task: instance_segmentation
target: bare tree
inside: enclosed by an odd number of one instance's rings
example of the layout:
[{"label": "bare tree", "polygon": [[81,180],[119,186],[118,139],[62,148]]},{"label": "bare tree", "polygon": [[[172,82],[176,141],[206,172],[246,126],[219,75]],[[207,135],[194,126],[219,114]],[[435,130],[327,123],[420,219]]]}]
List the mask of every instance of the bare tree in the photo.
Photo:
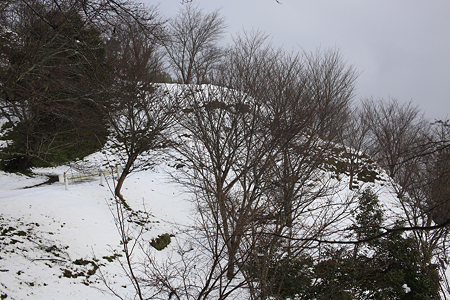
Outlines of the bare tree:
[{"label": "bare tree", "polygon": [[[312,58],[299,55],[287,55],[265,43],[265,38],[261,34],[251,33],[246,36],[235,38],[236,46],[228,51],[224,61],[213,73],[215,86],[192,86],[183,92],[184,110],[180,118],[181,134],[175,149],[183,156],[184,183],[191,188],[199,201],[201,210],[211,215],[209,227],[216,228],[222,242],[226,246],[227,280],[231,281],[238,274],[244,274],[252,297],[266,297],[276,292],[276,285],[267,274],[274,257],[288,253],[294,257],[299,257],[314,243],[313,237],[326,236],[334,223],[341,221],[349,204],[348,199],[337,200],[332,197],[338,187],[321,169],[333,144],[322,137],[333,136],[332,126],[318,121],[320,113],[331,120],[329,105],[317,105],[322,101],[328,101],[345,111],[349,98],[332,99],[340,92],[319,97],[320,82],[327,85],[326,90],[339,89],[342,82],[333,77],[326,79],[313,76],[319,69],[310,70],[303,68],[304,61]],[[351,92],[354,77],[340,75],[336,77],[347,82],[347,87]],[[289,238],[294,235],[303,238],[294,243]],[[336,73],[349,71],[345,69],[338,69]],[[316,64],[316,68],[324,68],[322,64]],[[259,266],[255,269],[250,267],[255,263]]]},{"label": "bare tree", "polygon": [[423,209],[424,199],[420,194],[424,192],[423,177],[427,171],[427,159],[420,154],[427,149],[432,139],[430,123],[421,115],[418,107],[413,107],[411,103],[401,104],[393,98],[387,101],[368,99],[363,102],[363,117],[370,128],[366,143],[368,154],[376,160],[381,167],[385,169],[387,173],[394,183],[392,187],[400,200],[407,216],[409,225],[413,226],[430,225],[431,220]]},{"label": "bare tree", "polygon": [[395,180],[402,186],[407,187],[409,175],[406,173],[409,165],[413,162],[407,158],[414,157],[421,145],[426,144],[430,127],[428,121],[424,119],[417,107],[413,107],[411,103],[401,104],[395,99],[389,99],[388,101],[369,99],[363,101],[364,118],[371,130],[368,139],[369,146],[368,147],[369,155],[375,159],[388,173],[389,176]]},{"label": "bare tree", "polygon": [[143,159],[142,155],[150,155],[152,151],[166,147],[170,128],[174,121],[176,100],[167,92],[165,85],[155,83],[161,79],[163,73],[161,48],[162,24],[159,18],[157,10],[153,8],[145,16],[147,23],[138,22],[130,17],[123,16],[119,23],[115,25],[114,34],[108,43],[110,65],[113,67],[114,87],[111,91],[107,114],[109,123],[111,127],[113,149],[123,156],[121,161],[124,165],[115,187],[115,195],[122,198],[120,192],[126,177],[133,171],[148,168],[152,163],[151,158]]},{"label": "bare tree", "polygon": [[[242,287],[246,286],[244,278],[235,278],[231,281],[223,280],[227,272],[226,255],[226,246],[221,239],[218,227],[212,227],[210,219],[214,217],[207,211],[199,208],[194,225],[188,226],[179,224],[178,233],[165,251],[172,251],[163,260],[154,252],[162,249],[155,250],[150,244],[147,238],[145,226],[133,226],[136,224],[130,224],[129,210],[124,204],[114,193],[114,181],[110,187],[115,200],[115,209],[110,210],[113,214],[115,223],[121,238],[122,252],[113,254],[123,271],[123,275],[129,280],[134,289],[134,295],[124,295],[121,291],[114,288],[109,277],[103,273],[101,266],[99,272],[99,278],[105,285],[108,291],[121,299],[129,299],[128,297],[140,299],[195,299],[199,300],[216,299],[247,299],[246,295],[242,295]],[[150,221],[149,219],[142,219],[143,225]]]},{"label": "bare tree", "polygon": [[169,22],[169,36],[166,45],[166,49],[169,62],[179,81],[183,83],[201,83],[205,82],[207,73],[219,60],[222,51],[218,45],[218,43],[223,34],[226,27],[224,19],[219,15],[219,10],[209,13],[205,13],[192,3],[188,3],[182,7],[177,16]]},{"label": "bare tree", "polygon": [[318,50],[314,53],[304,53],[304,61],[307,77],[308,75],[307,87],[312,101],[318,106],[314,130],[320,131],[322,139],[330,141],[338,141],[340,133],[344,130],[348,120],[350,112],[350,105],[354,95],[355,84],[358,74],[353,66],[347,66],[343,58],[338,49],[329,49],[324,51]]}]

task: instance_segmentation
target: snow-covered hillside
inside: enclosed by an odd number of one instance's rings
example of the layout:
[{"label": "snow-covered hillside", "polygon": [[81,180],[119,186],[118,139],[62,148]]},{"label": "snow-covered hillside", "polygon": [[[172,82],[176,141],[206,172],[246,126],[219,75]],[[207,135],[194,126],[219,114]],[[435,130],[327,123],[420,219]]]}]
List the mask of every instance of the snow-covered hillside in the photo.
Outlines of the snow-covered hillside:
[{"label": "snow-covered hillside", "polygon": [[[32,187],[47,180],[45,176],[28,177],[0,172],[0,293],[4,299],[118,299],[109,293],[101,292],[107,288],[98,278],[100,270],[121,295],[132,295],[134,291],[113,258],[115,253],[121,253],[120,239],[111,211],[112,195],[106,182],[103,187],[99,176],[75,183],[69,181],[69,189],[65,191],[65,184],[59,182]],[[123,192],[129,203],[136,210],[145,208],[152,216],[148,234],[149,239],[163,233],[177,234],[178,224],[189,224],[190,205],[178,187],[168,183],[166,175],[163,171],[147,171],[132,175],[126,182]],[[69,168],[60,167],[56,169],[41,169],[34,172],[61,174]],[[161,252],[170,251],[170,246]],[[110,176],[107,183],[112,184]]]},{"label": "snow-covered hillside", "polygon": [[[106,145],[105,149],[69,166],[34,169],[31,177],[23,175],[0,172],[0,299],[135,299],[136,290],[120,263],[125,261],[123,254],[123,237],[117,227],[116,200],[113,195],[116,175],[98,176],[98,170],[108,165],[120,164],[119,156]],[[133,173],[127,177],[121,192],[130,208],[127,213],[125,225],[141,238],[133,251],[135,261],[143,262],[135,268],[159,267],[161,278],[183,281],[184,288],[201,290],[205,275],[218,281],[225,277],[226,262],[226,248],[218,233],[211,233],[213,245],[201,245],[209,239],[195,239],[195,235],[209,236],[209,230],[221,231],[221,223],[195,223],[199,218],[210,218],[208,205],[215,206],[214,200],[207,204],[193,201],[196,196],[188,192],[187,188],[175,183],[171,175],[192,173],[188,180],[198,180],[197,169],[180,170],[189,167],[184,163],[159,160],[153,169]],[[325,148],[317,155],[322,163],[313,165],[314,175],[303,180],[304,193],[313,195],[310,202],[306,201],[298,213],[302,216],[293,234],[293,227],[285,226],[294,239],[306,239],[304,249],[313,249],[323,241],[346,241],[354,239],[352,228],[359,193],[369,186],[378,196],[384,211],[384,225],[389,226],[406,215],[392,189],[395,185],[375,163],[363,154],[331,143],[326,147],[322,147],[323,139],[319,139],[315,147],[307,148],[310,153],[320,147]],[[61,182],[48,182],[49,175],[73,174],[86,172],[93,175],[77,181],[69,181],[68,188]],[[276,217],[266,211],[272,204],[255,204],[254,208],[261,212],[261,221],[255,217],[254,221],[268,224],[266,229],[270,229]],[[239,288],[235,291],[233,285],[245,280],[237,271],[226,285],[225,290],[239,294],[239,299],[246,299],[245,291]],[[173,238],[169,246],[159,251],[150,246],[152,239],[167,233]],[[204,105],[204,109],[212,111],[221,107],[232,113],[239,110],[237,105],[229,105],[214,99],[213,106]],[[158,286],[160,277],[147,286],[161,290],[157,299],[163,299],[172,292],[172,286]],[[209,263],[207,256],[221,247],[215,254],[222,259],[210,270],[200,270]],[[191,147],[189,134],[182,134],[182,138],[188,139],[186,145],[202,158],[201,147]],[[352,177],[349,173],[348,155],[352,155]],[[173,85],[167,88],[172,93],[182,93]],[[276,185],[266,185],[275,189],[264,192],[277,194]],[[179,270],[173,262],[178,261],[182,266]],[[199,226],[201,233],[195,231],[193,226]],[[216,93],[215,89],[205,88],[206,92],[211,91]],[[237,201],[240,190],[234,191]],[[263,203],[271,197],[261,197]],[[148,218],[142,228],[142,218]],[[323,194],[316,191],[326,187]],[[217,290],[211,286],[212,296]],[[226,90],[216,94],[223,96]],[[187,242],[187,248],[180,248]],[[193,89],[196,94],[201,89]]]},{"label": "snow-covered hillside", "polygon": [[[6,299],[118,299],[109,292],[98,275],[102,275],[121,296],[132,296],[134,292],[133,288],[115,259],[115,254],[121,253],[120,237],[114,221],[114,206],[110,186],[114,183],[110,174],[102,187],[100,176],[94,176],[88,179],[69,183],[67,191],[64,183],[57,182],[46,185],[47,178],[44,174],[57,175],[72,171],[67,165],[55,168],[35,169],[34,174],[43,174],[31,177],[0,172],[0,246],[0,289],[2,297]],[[159,168],[132,174],[125,182],[123,194],[134,211],[146,211],[151,213],[149,231],[145,234],[148,240],[164,233],[168,233],[178,237],[184,225],[190,224],[192,212],[188,193],[183,192],[183,188],[172,182],[166,172]],[[86,164],[99,166],[103,165],[102,154],[98,153],[85,159]],[[160,252],[155,250],[155,255],[164,258],[174,249],[173,243]],[[378,190],[383,188],[377,184]]]}]

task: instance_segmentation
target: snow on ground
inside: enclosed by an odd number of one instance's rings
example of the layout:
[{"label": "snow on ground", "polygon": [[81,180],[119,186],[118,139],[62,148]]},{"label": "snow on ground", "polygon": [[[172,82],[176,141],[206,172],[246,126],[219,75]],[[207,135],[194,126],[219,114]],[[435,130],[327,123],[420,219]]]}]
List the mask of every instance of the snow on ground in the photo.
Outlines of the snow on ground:
[{"label": "snow on ground", "polygon": [[[47,175],[73,174],[87,171],[94,173],[108,164],[104,154],[96,153],[75,164],[53,168],[33,169],[34,176],[30,177],[23,175],[0,172],[0,297],[7,299],[91,299],[119,299],[106,291],[106,286],[98,277],[101,271],[111,285],[118,293],[131,299],[134,292],[130,283],[113,257],[115,253],[121,253],[120,237],[115,225],[113,214],[114,208],[111,189],[114,182],[110,174],[102,186],[100,176],[96,175],[88,179],[69,183],[67,191],[64,183],[57,182],[45,184],[48,179]],[[150,229],[145,235],[146,241],[167,232],[182,240],[183,226],[192,224],[191,202],[187,201],[189,194],[183,192],[181,187],[171,182],[169,176],[161,169],[134,173],[126,179],[122,191],[123,196],[134,211],[147,211],[150,215]],[[381,202],[389,209],[387,216],[401,215],[401,210],[395,202],[395,198],[386,186],[388,179],[381,175],[382,180],[375,183],[361,184],[360,188],[371,186],[380,196]],[[161,252],[155,251],[155,257],[163,258],[177,246],[175,242]],[[345,188],[334,196],[346,199],[351,191]],[[348,177],[343,176],[341,185],[347,186]],[[351,219],[343,219],[342,224],[350,225]],[[95,266],[101,266],[99,271]]]},{"label": "snow on ground", "polygon": [[40,176],[38,175],[31,177],[22,174],[6,173],[0,170],[0,176],[1,180],[0,183],[0,191],[7,190],[12,190],[22,188],[29,186],[33,186],[45,182],[48,178],[45,176]]},{"label": "snow on ground", "polygon": [[[121,277],[121,271],[115,263],[107,261],[113,252],[120,252],[120,238],[110,210],[112,202],[112,194],[107,185],[101,186],[99,176],[79,182],[69,182],[69,189],[65,190],[64,182],[27,188],[46,181],[46,176],[27,177],[23,175],[9,174],[0,172],[0,247],[0,294],[7,299],[117,299],[114,295],[101,292],[106,287],[93,276],[89,276],[95,269],[94,264],[105,265],[101,269],[120,293],[132,295],[132,288],[126,278]],[[125,182],[122,194],[133,209],[142,210],[144,206],[151,215],[151,227],[147,235],[155,237],[162,233],[176,233],[177,224],[188,224],[190,207],[179,187],[169,184],[164,172],[147,171],[133,174]],[[57,169],[34,170],[43,173],[60,173],[67,166]]]},{"label": "snow on ground", "polygon": [[[102,187],[99,176],[76,182],[70,182],[67,191],[64,184],[59,182],[37,186],[48,179],[43,175],[37,175],[33,177],[1,172],[0,177],[0,247],[0,294],[9,296],[5,299],[118,299],[114,296],[103,292],[105,285],[95,276],[89,276],[90,272],[96,271],[93,264],[104,266],[100,268],[115,289],[123,295],[133,295],[133,289],[115,262],[107,261],[115,253],[121,253],[120,238],[114,223],[112,193],[107,184],[113,185],[111,175]],[[156,237],[163,233],[178,234],[181,224],[186,225],[190,223],[190,201],[186,201],[189,196],[176,184],[171,183],[165,172],[152,170],[132,174],[125,182],[122,193],[133,210],[145,210],[151,214],[151,227],[145,238]],[[59,174],[75,172],[73,167],[61,166],[57,168],[33,169],[36,174]],[[90,164],[94,170],[104,163],[99,153],[87,158],[85,162]],[[162,251],[170,252],[170,247]],[[161,257],[165,253],[156,253]]]}]

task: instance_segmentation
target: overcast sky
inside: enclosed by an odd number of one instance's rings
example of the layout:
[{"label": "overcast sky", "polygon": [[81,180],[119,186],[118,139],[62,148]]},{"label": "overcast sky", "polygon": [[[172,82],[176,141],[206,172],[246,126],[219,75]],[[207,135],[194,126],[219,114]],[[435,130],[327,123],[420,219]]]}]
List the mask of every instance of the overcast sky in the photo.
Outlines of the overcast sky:
[{"label": "overcast sky", "polygon": [[[227,40],[234,34],[247,30],[258,29],[270,35],[274,46],[280,46],[289,51],[298,50],[314,51],[318,48],[339,48],[348,65],[354,65],[360,74],[357,82],[356,101],[364,97],[385,98],[395,98],[402,102],[411,101],[425,111],[429,119],[442,119],[450,117],[450,0],[280,0],[280,5],[274,0],[194,0],[197,4],[207,12],[220,8],[228,26]],[[174,16],[182,5],[180,0],[143,0],[148,5],[159,5],[159,10],[164,17],[169,18]]]}]

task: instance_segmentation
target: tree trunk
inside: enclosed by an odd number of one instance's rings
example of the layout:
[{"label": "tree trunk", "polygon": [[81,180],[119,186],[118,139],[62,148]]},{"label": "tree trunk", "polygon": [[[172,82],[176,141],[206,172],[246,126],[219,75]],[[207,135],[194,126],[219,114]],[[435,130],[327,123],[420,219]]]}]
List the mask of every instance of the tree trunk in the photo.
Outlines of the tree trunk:
[{"label": "tree trunk", "polygon": [[124,182],[127,176],[130,172],[131,168],[133,165],[137,157],[137,154],[135,154],[129,156],[126,164],[124,168],[117,181],[117,183],[115,189],[115,195],[120,198],[119,199],[123,200],[123,197],[120,192]]},{"label": "tree trunk", "polygon": [[219,205],[220,216],[221,216],[224,233],[224,238],[226,245],[228,253],[227,277],[230,281],[234,276],[235,252],[233,243],[228,224],[227,213],[225,202],[225,194],[224,196],[221,180],[220,178],[217,179],[218,189],[218,193],[217,198]]}]

